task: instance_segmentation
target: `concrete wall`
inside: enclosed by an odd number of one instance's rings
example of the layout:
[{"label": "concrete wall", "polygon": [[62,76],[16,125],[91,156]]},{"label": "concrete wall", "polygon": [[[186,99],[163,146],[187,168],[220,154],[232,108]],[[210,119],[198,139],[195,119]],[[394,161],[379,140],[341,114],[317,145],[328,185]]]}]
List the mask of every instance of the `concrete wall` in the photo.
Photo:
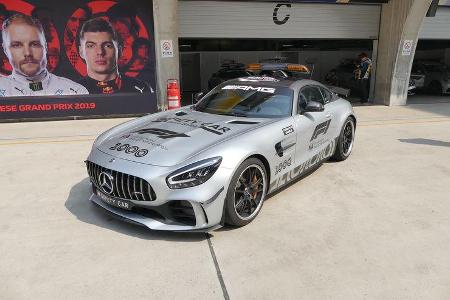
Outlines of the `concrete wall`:
[{"label": "concrete wall", "polygon": [[[153,0],[154,19],[155,29],[156,68],[157,70],[157,87],[158,109],[163,110],[167,109],[167,98],[166,94],[167,82],[168,79],[179,79],[179,69],[178,24],[177,25],[178,0]],[[172,40],[173,43],[174,57],[170,57],[162,58],[160,42],[162,40]]]},{"label": "concrete wall", "polygon": [[[427,11],[430,5],[432,0],[395,0],[383,5],[382,7],[378,54],[378,64],[376,76],[375,91],[375,102],[387,105],[405,105],[407,98],[407,91],[409,78],[420,29]],[[410,40],[414,43],[412,49],[409,55],[404,55],[403,50],[404,40]]]}]

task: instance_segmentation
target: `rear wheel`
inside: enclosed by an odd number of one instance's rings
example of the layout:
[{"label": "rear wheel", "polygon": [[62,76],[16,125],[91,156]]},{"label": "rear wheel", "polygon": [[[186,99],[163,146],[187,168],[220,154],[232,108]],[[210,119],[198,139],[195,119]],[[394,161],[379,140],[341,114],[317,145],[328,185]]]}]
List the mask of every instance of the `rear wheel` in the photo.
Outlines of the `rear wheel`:
[{"label": "rear wheel", "polygon": [[337,161],[342,161],[346,159],[350,156],[353,147],[355,132],[355,122],[350,116],[345,122],[341,130],[337,143],[336,149],[334,154],[332,158]]},{"label": "rear wheel", "polygon": [[246,225],[255,219],[262,207],[267,191],[267,177],[265,168],[262,162],[258,159],[254,158],[250,158],[243,162],[236,171],[231,180],[228,190],[225,204],[226,222],[227,224],[240,227]]}]

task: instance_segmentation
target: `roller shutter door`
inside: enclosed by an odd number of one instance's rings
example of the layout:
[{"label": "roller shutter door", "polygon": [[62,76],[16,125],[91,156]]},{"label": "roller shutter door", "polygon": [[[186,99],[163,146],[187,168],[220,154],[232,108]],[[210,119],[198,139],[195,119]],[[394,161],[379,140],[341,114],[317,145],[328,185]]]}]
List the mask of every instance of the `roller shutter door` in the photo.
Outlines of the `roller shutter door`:
[{"label": "roller shutter door", "polygon": [[273,20],[273,14],[277,3],[248,2],[202,1],[179,1],[178,21],[180,38],[262,38],[266,39],[281,38],[336,39],[378,39],[381,6],[377,5],[347,5],[325,4],[291,4],[290,8],[284,5],[278,9],[278,19],[282,20],[289,14],[289,19],[284,25],[276,25]]},{"label": "roller shutter door", "polygon": [[439,7],[436,13],[436,17],[426,18],[425,17],[419,37],[421,39],[438,39],[442,40],[446,39],[450,40],[450,7]]}]

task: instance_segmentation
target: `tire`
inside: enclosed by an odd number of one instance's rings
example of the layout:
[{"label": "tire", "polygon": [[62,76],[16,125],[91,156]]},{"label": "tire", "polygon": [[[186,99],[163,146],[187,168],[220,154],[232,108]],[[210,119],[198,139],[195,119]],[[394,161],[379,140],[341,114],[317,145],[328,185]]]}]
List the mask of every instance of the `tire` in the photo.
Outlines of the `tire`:
[{"label": "tire", "polygon": [[230,225],[238,227],[245,226],[255,219],[261,209],[268,189],[267,176],[266,170],[264,165],[259,159],[251,158],[244,161],[235,172],[229,185],[225,202],[225,222]]},{"label": "tire", "polygon": [[354,139],[355,135],[355,121],[350,117],[345,121],[338,138],[336,149],[332,159],[338,161],[343,161],[347,159],[350,155],[353,148]]}]

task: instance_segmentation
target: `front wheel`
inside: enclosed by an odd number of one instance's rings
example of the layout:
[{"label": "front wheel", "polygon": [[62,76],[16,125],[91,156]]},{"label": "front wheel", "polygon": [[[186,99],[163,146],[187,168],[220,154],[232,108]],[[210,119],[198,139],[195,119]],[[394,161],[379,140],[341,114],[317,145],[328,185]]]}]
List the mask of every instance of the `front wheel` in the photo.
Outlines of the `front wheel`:
[{"label": "front wheel", "polygon": [[267,191],[267,177],[264,165],[259,159],[251,158],[243,162],[236,171],[231,180],[227,193],[227,197],[225,203],[226,223],[230,225],[240,227],[246,225],[255,219],[262,207]]},{"label": "front wheel", "polygon": [[332,158],[337,161],[342,161],[346,159],[350,156],[353,146],[355,134],[355,122],[350,116],[345,122],[341,130],[337,143],[336,149],[334,154]]}]

